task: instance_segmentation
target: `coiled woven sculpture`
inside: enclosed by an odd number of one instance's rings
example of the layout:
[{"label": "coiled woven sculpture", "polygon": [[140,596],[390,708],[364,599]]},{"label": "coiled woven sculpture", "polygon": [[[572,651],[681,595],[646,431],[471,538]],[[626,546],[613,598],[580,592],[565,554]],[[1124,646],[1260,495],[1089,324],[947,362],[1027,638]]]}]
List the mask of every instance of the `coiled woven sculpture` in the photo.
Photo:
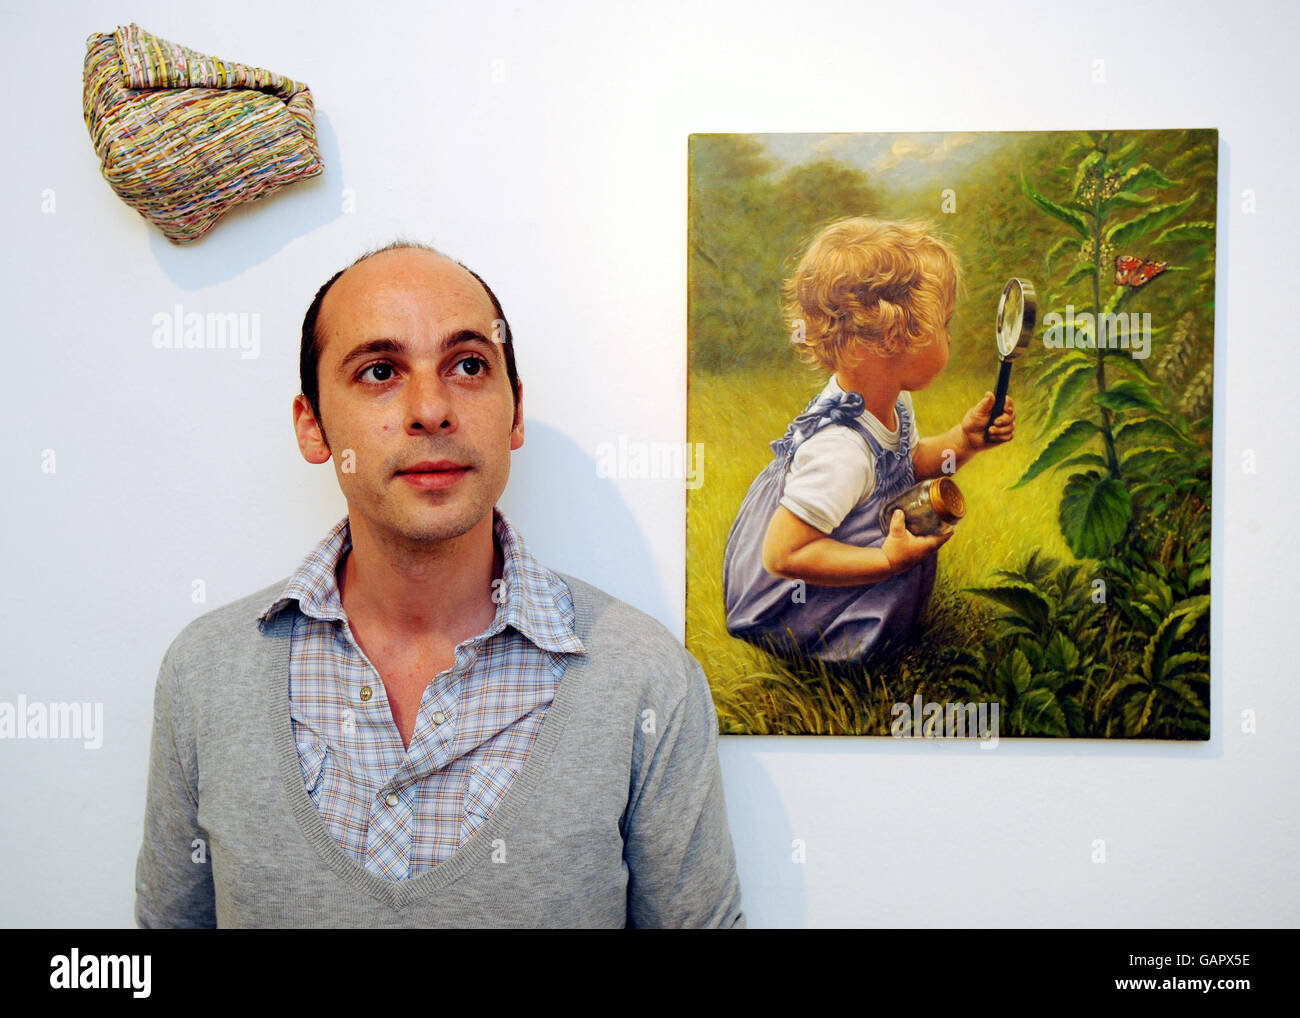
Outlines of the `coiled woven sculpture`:
[{"label": "coiled woven sculpture", "polygon": [[313,99],[307,86],[269,71],[208,56],[156,37],[133,24],[88,37],[84,74],[84,117],[105,178],[124,202],[138,211],[176,245],[193,241],[207,233],[222,215],[238,204],[260,199],[285,185],[323,172],[315,131]]}]

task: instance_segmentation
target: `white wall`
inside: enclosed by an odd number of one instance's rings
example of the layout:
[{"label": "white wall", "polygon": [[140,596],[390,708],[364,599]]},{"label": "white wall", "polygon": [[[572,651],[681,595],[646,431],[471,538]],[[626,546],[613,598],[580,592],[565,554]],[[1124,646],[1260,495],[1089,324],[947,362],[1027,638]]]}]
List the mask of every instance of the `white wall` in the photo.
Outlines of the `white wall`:
[{"label": "white wall", "polygon": [[[594,450],[604,440],[684,441],[686,137],[692,131],[860,131],[1219,127],[1222,136],[1215,424],[1213,740],[1194,744],[1004,741],[997,750],[874,739],[723,739],[721,754],[747,912],[753,925],[1295,925],[1300,917],[1296,806],[1298,696],[1292,621],[1297,363],[1291,312],[1297,221],[1291,175],[1300,161],[1294,115],[1297,12],[1292,4],[1099,2],[1084,6],[941,3],[407,4],[268,4],[23,5],[4,0],[0,16],[10,55],[0,182],[7,242],[3,245],[4,377],[0,699],[103,701],[104,745],[0,740],[0,925],[130,925],[155,675],[163,650],[188,619],[285,576],[345,509],[331,469],[302,462],[289,427],[301,316],[317,285],[366,247],[402,232],[448,249],[492,282],[513,321],[526,394],[528,436],[504,503],[544,562],[586,577],[683,631],[684,506],[680,483],[598,478]],[[226,219],[199,244],[177,250],[117,199],[101,178],[79,110],[85,36],[114,28],[118,16],[197,50],[274,69],[310,83],[316,99],[327,173]],[[180,302],[189,310],[259,311],[263,328],[259,359],[215,351],[158,352],[150,345],[151,316]],[[1259,734],[1239,733],[1244,708],[1257,711]],[[1255,189],[1259,212],[1242,214],[1239,194]],[[193,579],[206,581],[208,604],[190,603]],[[1106,864],[1089,861],[1095,838],[1107,841]],[[340,213],[343,189],[354,189],[356,214]],[[791,863],[794,838],[807,843],[807,863]],[[1244,449],[1256,451],[1258,473],[1242,472]],[[40,470],[45,449],[56,451],[57,473]],[[1106,83],[1092,81],[1095,59],[1106,61]],[[56,212],[41,212],[45,189],[55,191]]]}]

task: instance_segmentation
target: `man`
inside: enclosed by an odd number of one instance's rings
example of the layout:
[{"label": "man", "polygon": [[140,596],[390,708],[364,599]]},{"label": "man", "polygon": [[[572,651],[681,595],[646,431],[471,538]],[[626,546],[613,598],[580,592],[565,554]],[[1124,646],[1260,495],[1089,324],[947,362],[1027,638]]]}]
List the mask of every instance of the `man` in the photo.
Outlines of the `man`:
[{"label": "man", "polygon": [[658,622],[587,583],[541,567],[495,504],[507,483],[511,452],[524,443],[522,396],[507,322],[495,296],[475,274],[432,249],[400,243],[365,256],[323,285],[303,323],[302,391],[293,404],[301,455],[314,464],[332,459],[349,511],[289,579],[194,620],[168,648],[158,676],[144,839],[137,866],[136,921],[150,926],[745,926],[716,753],[717,723],[707,681],[698,664]]}]

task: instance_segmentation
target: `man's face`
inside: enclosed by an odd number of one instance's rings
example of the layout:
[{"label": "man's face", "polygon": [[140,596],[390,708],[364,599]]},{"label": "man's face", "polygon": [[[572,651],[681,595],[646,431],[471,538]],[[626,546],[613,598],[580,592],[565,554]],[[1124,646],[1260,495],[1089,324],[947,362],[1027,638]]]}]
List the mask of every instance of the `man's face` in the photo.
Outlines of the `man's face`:
[{"label": "man's face", "polygon": [[507,485],[511,452],[523,444],[522,399],[516,413],[501,342],[494,342],[494,309],[484,290],[468,272],[445,257],[421,250],[398,250],[377,255],[347,270],[329,290],[321,305],[317,328],[322,346],[318,366],[320,411],[330,443],[327,447],[304,396],[295,400],[295,426],[301,451],[308,462],[321,463],[333,455],[337,477],[352,517],[402,540],[421,542],[444,541],[464,534],[489,514]]}]

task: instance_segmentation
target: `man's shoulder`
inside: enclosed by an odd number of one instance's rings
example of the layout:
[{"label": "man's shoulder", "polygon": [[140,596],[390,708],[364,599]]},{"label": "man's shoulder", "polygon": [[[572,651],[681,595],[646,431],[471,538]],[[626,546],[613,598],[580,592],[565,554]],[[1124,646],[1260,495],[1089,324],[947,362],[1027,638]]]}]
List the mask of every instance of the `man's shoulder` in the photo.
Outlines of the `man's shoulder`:
[{"label": "man's shoulder", "polygon": [[554,571],[570,590],[578,616],[580,635],[583,628],[596,635],[613,632],[622,640],[634,642],[642,649],[656,650],[671,656],[679,656],[686,653],[681,644],[666,626],[655,617],[593,584],[570,574]]},{"label": "man's shoulder", "polygon": [[690,682],[704,674],[696,659],[667,627],[653,616],[595,585],[568,574],[554,571],[569,588],[577,611],[579,635],[591,656],[589,666],[625,675],[642,675],[656,684],[669,686],[672,692],[684,695]]},{"label": "man's shoulder", "polygon": [[228,660],[239,647],[241,641],[252,641],[261,634],[258,617],[283,591],[289,580],[288,576],[257,591],[204,613],[186,624],[167,649],[163,662],[181,672],[197,664],[210,663],[215,660]]}]

